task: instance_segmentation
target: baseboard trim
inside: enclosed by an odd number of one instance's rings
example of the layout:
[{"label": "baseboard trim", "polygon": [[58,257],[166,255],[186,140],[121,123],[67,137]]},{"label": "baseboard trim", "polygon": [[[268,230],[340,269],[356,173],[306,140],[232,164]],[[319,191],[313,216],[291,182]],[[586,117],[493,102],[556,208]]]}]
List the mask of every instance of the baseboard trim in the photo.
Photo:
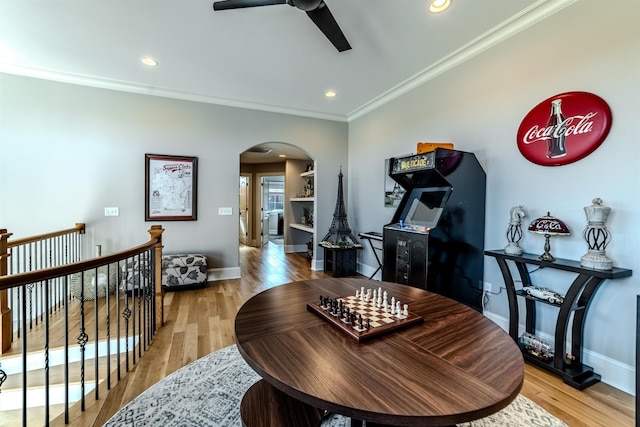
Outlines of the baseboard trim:
[{"label": "baseboard trim", "polygon": [[357,268],[358,273],[368,278],[370,277],[374,280],[381,280],[382,273],[381,270],[377,271],[373,277],[371,277],[373,274],[376,270],[377,269],[367,265],[359,262]]},{"label": "baseboard trim", "polygon": [[[601,381],[607,384],[633,396],[636,396],[635,387],[635,368],[606,356],[587,349],[583,349],[583,362],[587,365],[593,367],[594,371],[601,375]],[[507,332],[509,328],[509,322],[507,318],[485,310],[483,314]],[[540,332],[536,332],[540,337],[553,343],[554,336]],[[521,324],[519,327],[520,332],[525,329],[525,325]]]},{"label": "baseboard trim", "polygon": [[284,248],[285,253],[289,253],[300,252],[306,253],[308,249],[307,244],[297,244],[295,245],[285,245]]},{"label": "baseboard trim", "polygon": [[241,278],[241,272],[240,267],[231,267],[229,268],[218,268],[208,269],[207,281],[211,281],[226,280],[233,279],[237,279]]}]

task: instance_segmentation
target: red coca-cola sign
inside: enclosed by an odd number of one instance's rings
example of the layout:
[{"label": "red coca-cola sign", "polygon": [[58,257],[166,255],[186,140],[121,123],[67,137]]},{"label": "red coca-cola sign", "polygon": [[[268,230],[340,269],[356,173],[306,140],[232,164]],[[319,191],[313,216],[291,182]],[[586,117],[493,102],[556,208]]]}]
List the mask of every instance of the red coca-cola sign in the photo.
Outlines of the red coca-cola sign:
[{"label": "red coca-cola sign", "polygon": [[593,94],[585,92],[567,92],[546,99],[532,109],[525,117],[520,125],[517,135],[517,146],[523,156],[533,163],[545,166],[561,166],[580,160],[593,152],[600,146],[607,136],[611,126],[612,117],[610,108],[603,99]]}]

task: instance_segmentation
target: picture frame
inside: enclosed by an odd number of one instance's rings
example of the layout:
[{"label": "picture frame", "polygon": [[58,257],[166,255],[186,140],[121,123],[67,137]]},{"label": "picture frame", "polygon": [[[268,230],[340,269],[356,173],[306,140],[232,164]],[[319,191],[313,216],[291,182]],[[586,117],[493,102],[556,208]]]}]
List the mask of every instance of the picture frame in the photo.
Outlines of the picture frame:
[{"label": "picture frame", "polygon": [[389,176],[390,167],[390,163],[391,159],[387,158],[384,162],[384,206],[387,208],[397,208],[399,205],[406,191]]},{"label": "picture frame", "polygon": [[145,221],[197,221],[197,157],[152,154],[146,153],[145,158]]}]

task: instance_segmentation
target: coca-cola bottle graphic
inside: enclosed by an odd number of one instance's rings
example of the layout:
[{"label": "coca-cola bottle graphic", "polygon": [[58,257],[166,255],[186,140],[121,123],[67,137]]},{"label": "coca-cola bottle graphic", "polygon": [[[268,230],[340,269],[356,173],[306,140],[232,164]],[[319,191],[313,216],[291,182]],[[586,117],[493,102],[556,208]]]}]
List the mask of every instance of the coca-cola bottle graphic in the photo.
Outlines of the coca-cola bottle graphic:
[{"label": "coca-cola bottle graphic", "polygon": [[551,130],[550,138],[547,141],[547,158],[558,158],[566,155],[565,138],[566,138],[563,125],[561,126],[565,119],[564,115],[562,114],[561,107],[562,99],[557,99],[552,101],[551,115],[550,116],[547,123],[547,129]]}]

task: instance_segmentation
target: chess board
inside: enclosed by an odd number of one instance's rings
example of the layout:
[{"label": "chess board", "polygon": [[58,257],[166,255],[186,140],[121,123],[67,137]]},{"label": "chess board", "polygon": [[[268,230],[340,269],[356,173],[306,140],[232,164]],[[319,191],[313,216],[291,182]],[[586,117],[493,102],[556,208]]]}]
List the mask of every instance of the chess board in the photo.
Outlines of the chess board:
[{"label": "chess board", "polygon": [[[360,314],[363,319],[362,326],[359,321],[351,322],[337,314],[332,313],[331,309],[322,305],[319,301],[314,303],[307,303],[307,309],[315,313],[352,338],[359,342],[369,339],[419,323],[423,321],[422,317],[409,311],[407,314],[392,314],[390,309],[385,310],[370,302],[366,302],[354,296],[338,297],[334,300],[341,301],[347,307],[349,307],[349,311],[357,313],[358,319]],[[367,318],[369,327],[367,329]]]}]

